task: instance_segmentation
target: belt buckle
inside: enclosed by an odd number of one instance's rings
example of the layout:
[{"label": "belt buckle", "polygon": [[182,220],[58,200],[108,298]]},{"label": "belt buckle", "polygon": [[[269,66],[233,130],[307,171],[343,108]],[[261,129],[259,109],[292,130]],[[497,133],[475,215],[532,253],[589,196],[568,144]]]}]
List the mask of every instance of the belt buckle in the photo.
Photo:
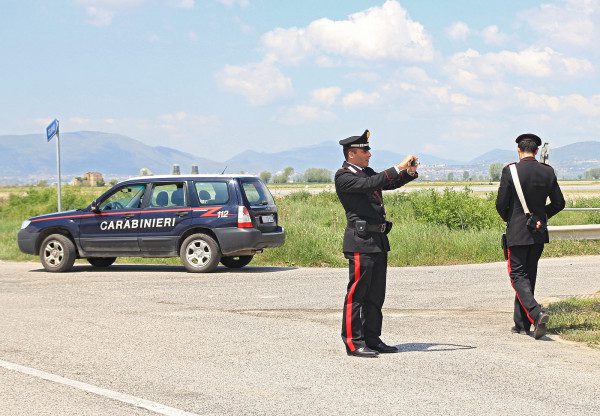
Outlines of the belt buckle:
[{"label": "belt buckle", "polygon": [[385,233],[386,225],[386,223],[382,223],[380,226],[380,231],[381,233]]}]

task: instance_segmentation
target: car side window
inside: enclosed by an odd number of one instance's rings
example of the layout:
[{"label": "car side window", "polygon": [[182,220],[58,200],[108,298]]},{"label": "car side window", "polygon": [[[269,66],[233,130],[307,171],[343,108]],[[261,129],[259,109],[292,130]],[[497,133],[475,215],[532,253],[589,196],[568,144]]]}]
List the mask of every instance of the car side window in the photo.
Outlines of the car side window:
[{"label": "car side window", "polygon": [[184,183],[172,183],[164,184],[155,184],[153,188],[148,207],[151,208],[170,208],[185,207],[187,206],[184,189]]},{"label": "car side window", "polygon": [[112,193],[99,204],[100,211],[120,210],[127,209],[136,209],[140,207],[146,187],[146,184],[135,184],[131,185],[127,185],[119,188]]},{"label": "car side window", "polygon": [[208,181],[203,181],[201,182],[195,182],[195,187],[198,197],[200,205],[224,205],[230,200],[228,184],[226,182]]}]

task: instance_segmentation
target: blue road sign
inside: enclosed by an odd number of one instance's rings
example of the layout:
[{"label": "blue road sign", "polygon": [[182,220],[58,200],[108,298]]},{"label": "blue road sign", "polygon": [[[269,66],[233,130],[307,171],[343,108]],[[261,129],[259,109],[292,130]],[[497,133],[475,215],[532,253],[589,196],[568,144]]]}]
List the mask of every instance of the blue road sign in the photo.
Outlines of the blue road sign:
[{"label": "blue road sign", "polygon": [[47,133],[47,141],[50,141],[59,131],[59,121],[55,118],[50,125],[48,125],[46,129]]}]

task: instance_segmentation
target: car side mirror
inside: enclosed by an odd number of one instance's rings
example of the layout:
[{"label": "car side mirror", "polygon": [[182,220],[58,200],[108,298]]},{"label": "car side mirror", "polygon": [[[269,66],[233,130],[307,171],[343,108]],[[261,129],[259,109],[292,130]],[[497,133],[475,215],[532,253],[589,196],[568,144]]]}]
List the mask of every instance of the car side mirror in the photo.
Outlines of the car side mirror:
[{"label": "car side mirror", "polygon": [[91,211],[95,213],[100,213],[100,208],[99,210],[98,204],[96,200],[94,200],[91,204]]}]

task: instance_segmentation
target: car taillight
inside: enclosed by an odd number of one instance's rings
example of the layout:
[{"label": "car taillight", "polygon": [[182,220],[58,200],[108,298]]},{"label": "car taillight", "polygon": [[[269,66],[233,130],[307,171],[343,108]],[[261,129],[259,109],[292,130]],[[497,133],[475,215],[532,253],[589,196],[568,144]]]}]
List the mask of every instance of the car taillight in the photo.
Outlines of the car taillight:
[{"label": "car taillight", "polygon": [[251,218],[247,209],[245,206],[238,206],[238,228],[252,228],[253,224]]}]

